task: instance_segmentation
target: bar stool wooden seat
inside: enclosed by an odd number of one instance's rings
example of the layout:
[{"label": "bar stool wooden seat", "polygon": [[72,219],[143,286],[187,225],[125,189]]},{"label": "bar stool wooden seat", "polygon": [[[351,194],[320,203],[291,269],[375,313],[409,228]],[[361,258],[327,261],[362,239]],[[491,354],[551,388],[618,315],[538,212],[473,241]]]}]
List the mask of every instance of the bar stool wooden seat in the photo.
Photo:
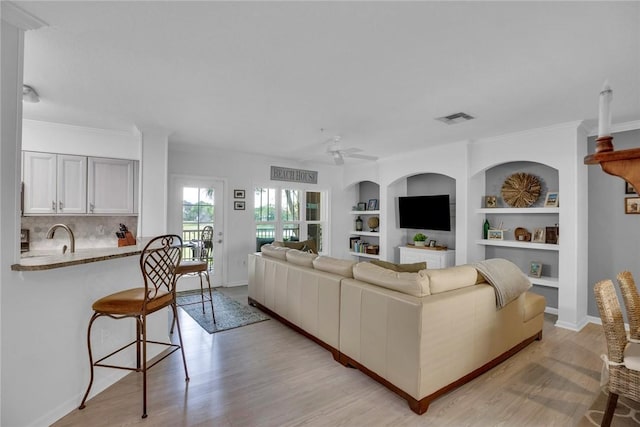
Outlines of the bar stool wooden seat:
[{"label": "bar stool wooden seat", "polygon": [[[198,276],[200,283],[200,303],[202,306],[202,313],[205,314],[205,302],[209,302],[211,308],[213,323],[216,324],[213,302],[213,292],[210,281],[208,260],[210,252],[212,248],[212,242],[213,228],[210,226],[205,226],[202,231],[200,241],[194,241],[195,246],[192,248],[193,252],[193,257],[190,261],[182,259],[176,270],[176,281],[183,276]],[[198,302],[177,304],[177,306],[182,306],[198,304]],[[207,284],[207,289],[205,292],[203,278],[206,278]],[[170,329],[172,334],[175,323],[175,318]]]},{"label": "bar stool wooden seat", "polygon": [[[142,372],[143,376],[143,409],[142,418],[147,418],[147,370],[151,368],[177,350],[181,350],[185,374],[185,380],[189,381],[188,373],[177,312],[175,295],[176,267],[180,264],[182,241],[178,235],[164,235],[153,238],[145,247],[140,256],[140,266],[144,283],[144,287],[129,289],[106,296],[94,302],[92,306],[94,313],[90,320],[87,335],[87,341],[91,374],[88,387],[79,408],[83,410],[94,380],[94,367],[98,366]],[[91,345],[91,329],[94,321],[101,317],[108,317],[114,319],[134,318],[136,322],[136,336],[135,340],[94,362]],[[179,345],[168,342],[148,341],[146,328],[148,315],[157,312],[166,307],[171,307],[175,324],[177,325]],[[128,348],[134,344],[136,349],[136,367],[112,365],[106,362],[107,359]],[[150,364],[147,360],[147,343],[159,344],[168,347],[169,351]]]}]

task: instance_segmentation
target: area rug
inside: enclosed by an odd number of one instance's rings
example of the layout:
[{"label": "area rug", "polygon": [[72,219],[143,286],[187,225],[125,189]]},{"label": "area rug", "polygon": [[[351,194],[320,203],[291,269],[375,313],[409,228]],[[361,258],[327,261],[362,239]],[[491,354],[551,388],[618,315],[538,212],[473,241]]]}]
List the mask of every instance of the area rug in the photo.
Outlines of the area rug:
[{"label": "area rug", "polygon": [[187,291],[177,292],[177,302],[181,309],[191,316],[203,329],[210,333],[213,333],[236,328],[271,319],[256,308],[244,305],[223,294],[219,291],[213,291],[213,300],[216,323],[214,324],[212,319],[211,308],[209,301],[205,299],[205,310],[203,315],[201,300],[200,290],[192,291]]},{"label": "area rug", "polygon": [[[640,404],[624,397],[620,396],[618,400],[611,427],[623,426],[640,426]],[[595,400],[578,424],[578,427],[600,426],[606,407],[608,393],[604,387],[600,392]]]}]

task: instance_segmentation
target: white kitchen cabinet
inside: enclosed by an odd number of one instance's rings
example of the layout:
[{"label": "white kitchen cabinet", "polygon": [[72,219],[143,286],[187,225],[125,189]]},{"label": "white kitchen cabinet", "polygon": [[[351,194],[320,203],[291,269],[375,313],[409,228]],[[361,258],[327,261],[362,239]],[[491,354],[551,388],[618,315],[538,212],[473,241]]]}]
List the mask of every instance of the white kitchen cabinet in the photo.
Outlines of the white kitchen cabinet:
[{"label": "white kitchen cabinet", "polygon": [[23,195],[25,215],[36,214],[64,214],[73,215],[86,213],[86,181],[87,157],[79,156],[25,151],[23,159],[23,173],[24,191]]},{"label": "white kitchen cabinet", "polygon": [[134,214],[134,160],[128,160],[104,158],[88,157],[88,176],[87,209],[90,214]]},{"label": "white kitchen cabinet", "polygon": [[408,263],[427,262],[427,269],[435,269],[451,267],[455,266],[455,250],[436,250],[430,249],[403,246],[399,248],[400,252],[400,263]]}]

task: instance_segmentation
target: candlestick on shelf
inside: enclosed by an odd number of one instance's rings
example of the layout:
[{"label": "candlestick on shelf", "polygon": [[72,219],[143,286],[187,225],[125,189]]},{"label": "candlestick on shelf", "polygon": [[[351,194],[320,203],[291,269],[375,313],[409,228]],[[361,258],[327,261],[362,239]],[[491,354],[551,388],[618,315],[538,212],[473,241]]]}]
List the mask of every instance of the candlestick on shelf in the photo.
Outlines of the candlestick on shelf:
[{"label": "candlestick on shelf", "polygon": [[611,103],[613,96],[612,90],[607,79],[605,80],[602,91],[600,92],[599,99],[599,112],[598,133],[598,137],[596,145],[596,152],[605,152],[612,151],[613,149],[611,133]]}]

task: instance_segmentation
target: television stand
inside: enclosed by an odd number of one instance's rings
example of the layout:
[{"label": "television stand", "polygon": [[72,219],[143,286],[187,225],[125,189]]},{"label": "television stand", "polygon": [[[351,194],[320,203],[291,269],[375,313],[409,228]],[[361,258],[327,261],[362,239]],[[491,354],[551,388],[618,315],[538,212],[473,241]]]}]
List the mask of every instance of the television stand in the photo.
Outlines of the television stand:
[{"label": "television stand", "polygon": [[400,263],[406,263],[427,262],[427,269],[445,268],[455,266],[455,250],[449,249],[444,249],[436,247],[416,247],[412,245],[399,247],[400,251]]}]

